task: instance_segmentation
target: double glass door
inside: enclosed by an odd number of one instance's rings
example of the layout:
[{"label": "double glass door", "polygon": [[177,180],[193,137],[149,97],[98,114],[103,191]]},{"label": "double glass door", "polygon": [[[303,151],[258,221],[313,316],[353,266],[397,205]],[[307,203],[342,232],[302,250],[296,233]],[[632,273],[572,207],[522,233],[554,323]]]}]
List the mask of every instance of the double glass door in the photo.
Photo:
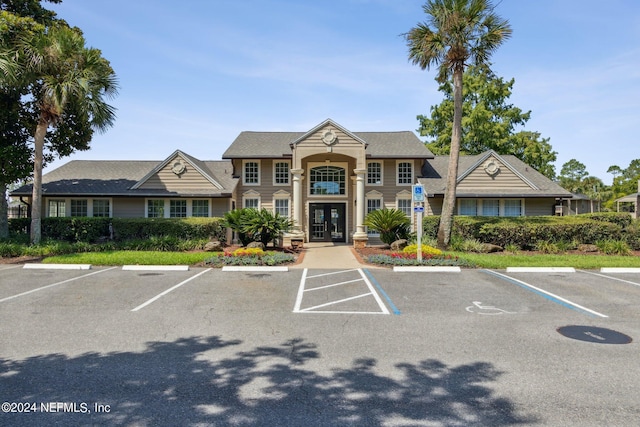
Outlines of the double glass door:
[{"label": "double glass door", "polygon": [[346,242],[345,225],[345,203],[336,203],[326,204],[310,204],[310,241],[341,242]]}]

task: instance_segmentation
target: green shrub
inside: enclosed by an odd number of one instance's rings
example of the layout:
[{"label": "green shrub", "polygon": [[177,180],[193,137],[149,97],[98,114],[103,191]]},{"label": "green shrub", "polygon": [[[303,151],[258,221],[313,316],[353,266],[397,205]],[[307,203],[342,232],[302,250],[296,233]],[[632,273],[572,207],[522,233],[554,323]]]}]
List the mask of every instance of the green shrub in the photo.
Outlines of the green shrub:
[{"label": "green shrub", "polygon": [[390,244],[399,239],[408,239],[410,232],[410,219],[401,210],[395,209],[388,209],[384,208],[370,212],[365,218],[364,225],[375,231],[379,231],[382,242],[386,244]]},{"label": "green shrub", "polygon": [[605,254],[610,255],[630,255],[630,248],[626,241],[622,240],[615,240],[609,239],[607,240],[602,240],[595,243],[599,250]]}]

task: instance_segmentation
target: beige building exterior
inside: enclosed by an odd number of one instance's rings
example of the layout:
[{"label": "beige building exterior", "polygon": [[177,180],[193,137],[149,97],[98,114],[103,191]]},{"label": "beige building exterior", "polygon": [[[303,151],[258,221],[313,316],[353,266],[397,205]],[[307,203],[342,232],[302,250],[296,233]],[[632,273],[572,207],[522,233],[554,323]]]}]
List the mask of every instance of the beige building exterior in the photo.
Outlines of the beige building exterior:
[{"label": "beige building exterior", "polygon": [[[307,132],[242,132],[225,151],[222,160],[202,161],[178,150],[162,161],[72,161],[43,176],[43,213],[48,216],[164,217],[220,217],[235,208],[264,208],[293,219],[294,229],[286,237],[310,241],[332,241],[363,245],[369,242],[379,242],[377,235],[363,225],[368,212],[384,208],[400,209],[415,222],[412,187],[422,183],[427,196],[424,205],[425,215],[440,214],[445,186],[448,156],[434,156],[413,132],[353,132],[328,118]],[[512,216],[553,215],[556,206],[572,195],[513,156],[502,156],[490,151],[476,156],[461,156],[459,166],[457,213],[463,215]],[[29,184],[11,193],[27,205],[31,203],[31,188]]]}]

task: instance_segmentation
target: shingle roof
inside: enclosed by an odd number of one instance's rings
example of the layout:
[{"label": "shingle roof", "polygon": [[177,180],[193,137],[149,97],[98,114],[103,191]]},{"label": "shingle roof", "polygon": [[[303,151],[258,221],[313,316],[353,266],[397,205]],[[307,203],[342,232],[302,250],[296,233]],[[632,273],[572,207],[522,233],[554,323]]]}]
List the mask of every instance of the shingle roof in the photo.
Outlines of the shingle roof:
[{"label": "shingle roof", "polygon": [[[496,157],[525,181],[531,183],[534,188],[526,189],[519,189],[491,188],[476,190],[469,192],[457,191],[456,196],[461,197],[554,197],[571,198],[572,194],[513,155],[499,155],[492,150],[478,155],[459,156],[458,180],[469,173],[477,167],[478,162],[492,155]],[[446,178],[448,167],[449,155],[436,157],[425,164],[422,170],[422,177],[418,179],[425,187],[425,191],[431,195],[443,195],[446,187]]]},{"label": "shingle roof", "polygon": [[[47,196],[134,196],[141,197],[148,196],[179,195],[169,190],[131,189],[134,185],[148,174],[159,164],[164,161],[94,161],[74,160],[48,173],[43,176],[43,194]],[[219,197],[230,194],[233,190],[238,180],[232,176],[232,166],[230,161],[198,161],[198,166],[216,180],[223,188],[219,190],[213,189],[202,191],[195,189],[186,193],[181,192],[179,196],[198,196]],[[15,196],[31,196],[32,185],[25,185],[10,193]]]},{"label": "shingle roof", "polygon": [[[275,158],[290,157],[292,153],[291,144],[306,134],[305,132],[263,132],[245,131],[240,133],[223,155],[223,159],[246,158]],[[353,134],[367,143],[366,153],[367,157],[376,158],[434,158],[433,154],[427,149],[422,141],[412,131],[401,131],[397,132],[353,132]]]}]

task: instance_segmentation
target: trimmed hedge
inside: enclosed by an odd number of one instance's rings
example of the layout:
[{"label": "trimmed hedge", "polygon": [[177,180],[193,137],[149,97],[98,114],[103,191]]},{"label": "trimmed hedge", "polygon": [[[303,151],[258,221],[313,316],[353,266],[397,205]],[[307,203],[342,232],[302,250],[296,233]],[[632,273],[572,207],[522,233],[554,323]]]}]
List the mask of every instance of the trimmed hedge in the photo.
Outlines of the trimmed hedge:
[{"label": "trimmed hedge", "polygon": [[[226,242],[226,228],[222,225],[223,218],[195,218],[173,219],[155,218],[151,219],[143,218],[101,218],[79,217],[64,217],[60,218],[42,218],[42,237],[47,239],[74,242],[96,242],[110,238],[110,224],[113,228],[114,240],[119,241],[141,239],[148,239],[152,237],[171,237],[182,240],[197,239],[212,239]],[[23,234],[29,235],[30,225],[30,219],[26,218],[9,219],[10,234],[16,236]]]},{"label": "trimmed hedge", "polygon": [[[483,217],[455,216],[451,233],[464,239],[475,239],[483,243],[488,243],[501,246],[514,245],[524,249],[533,249],[538,242],[574,242],[588,244],[594,244],[599,241],[608,240],[625,240],[633,250],[640,250],[640,227],[637,220],[633,220],[628,213],[597,213],[563,217],[551,216],[529,217]],[[436,237],[440,216],[430,216],[423,219],[423,235],[432,238]]]}]

